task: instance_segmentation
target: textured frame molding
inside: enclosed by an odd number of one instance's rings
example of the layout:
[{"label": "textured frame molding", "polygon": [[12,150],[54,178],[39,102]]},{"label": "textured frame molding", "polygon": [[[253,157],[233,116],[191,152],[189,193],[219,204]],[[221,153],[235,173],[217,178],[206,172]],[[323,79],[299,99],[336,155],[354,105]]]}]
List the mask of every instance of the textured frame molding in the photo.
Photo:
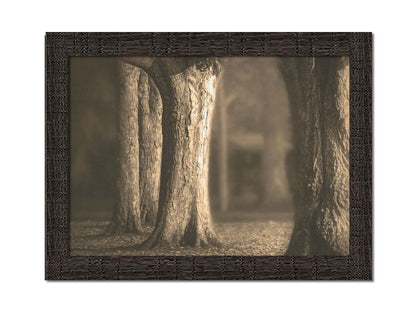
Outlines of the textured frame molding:
[{"label": "textured frame molding", "polygon": [[[372,87],[372,33],[46,33],[46,255],[45,279],[50,280],[259,280],[372,280]],[[70,231],[69,227],[70,201],[70,139],[69,60],[71,56],[302,56],[350,56],[350,255],[333,257],[325,256],[298,257],[278,256],[184,256],[108,257],[70,256]]]}]

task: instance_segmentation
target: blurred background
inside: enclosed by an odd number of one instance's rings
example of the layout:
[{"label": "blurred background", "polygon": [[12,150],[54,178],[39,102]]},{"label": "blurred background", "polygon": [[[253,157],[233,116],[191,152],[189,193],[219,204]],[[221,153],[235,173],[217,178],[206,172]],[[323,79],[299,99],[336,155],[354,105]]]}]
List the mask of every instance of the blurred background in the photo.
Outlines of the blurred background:
[{"label": "blurred background", "polygon": [[[211,210],[214,216],[229,215],[237,216],[245,213],[267,215],[271,213],[292,212],[292,197],[289,190],[285,167],[286,156],[291,147],[290,115],[287,96],[283,80],[278,70],[277,58],[267,57],[234,57],[223,59],[223,72],[217,88],[217,102],[213,117],[210,162],[210,192]],[[117,101],[117,85],[113,81],[117,74],[113,72],[108,58],[89,58],[71,58],[71,91],[70,95],[71,107],[71,218],[110,217],[115,202]]]}]

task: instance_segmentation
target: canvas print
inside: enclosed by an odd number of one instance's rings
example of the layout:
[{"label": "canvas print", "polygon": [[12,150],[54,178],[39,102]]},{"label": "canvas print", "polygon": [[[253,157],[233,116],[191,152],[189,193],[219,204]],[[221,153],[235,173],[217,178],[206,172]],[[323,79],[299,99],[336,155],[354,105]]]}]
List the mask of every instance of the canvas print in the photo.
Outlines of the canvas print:
[{"label": "canvas print", "polygon": [[70,57],[70,255],[75,256],[275,256],[282,255],[305,256],[349,256],[349,151],[350,133],[349,86],[349,57]]}]

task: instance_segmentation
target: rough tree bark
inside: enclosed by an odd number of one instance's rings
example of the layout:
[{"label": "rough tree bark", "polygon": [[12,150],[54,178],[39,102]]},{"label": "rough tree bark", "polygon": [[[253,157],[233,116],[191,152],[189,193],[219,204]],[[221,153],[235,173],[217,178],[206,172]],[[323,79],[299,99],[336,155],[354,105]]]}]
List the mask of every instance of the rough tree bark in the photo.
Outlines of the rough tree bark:
[{"label": "rough tree bark", "polygon": [[214,245],[219,243],[216,235],[212,227],[208,190],[208,176],[209,148],[212,112],[214,108],[218,69],[218,62],[207,59],[168,58],[155,61],[150,70],[162,97],[163,107],[162,123],[163,127],[163,148],[158,217],[156,227],[148,239],[142,244],[141,248],[150,248],[181,245],[200,246]]},{"label": "rough tree bark", "polygon": [[155,225],[156,221],[158,206],[159,191],[162,148],[162,101],[158,90],[153,81],[142,69],[140,73],[138,92],[139,96],[139,113],[138,117],[139,127],[139,143],[140,171],[139,179],[140,201],[140,215],[142,224]]},{"label": "rough tree bark", "polygon": [[288,167],[289,183],[294,194],[295,214],[295,223],[287,254],[300,256],[313,255],[349,255],[349,66],[347,58],[281,58],[280,67],[284,75],[291,108],[294,148],[288,158]]},{"label": "rough tree bark", "polygon": [[140,70],[136,67],[121,61],[115,61],[115,66],[117,66],[119,86],[119,113],[118,134],[119,166],[117,182],[118,194],[118,200],[113,215],[110,227],[111,232],[130,232],[139,233],[141,230],[140,209],[139,186],[139,145],[138,134],[139,130],[138,125],[138,81],[140,74]]}]

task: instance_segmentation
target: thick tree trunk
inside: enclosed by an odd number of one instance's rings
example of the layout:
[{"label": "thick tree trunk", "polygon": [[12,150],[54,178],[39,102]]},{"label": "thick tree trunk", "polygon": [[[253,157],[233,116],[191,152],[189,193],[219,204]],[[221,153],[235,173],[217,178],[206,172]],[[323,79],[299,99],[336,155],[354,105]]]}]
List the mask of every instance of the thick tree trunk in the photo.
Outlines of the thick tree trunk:
[{"label": "thick tree trunk", "polygon": [[139,81],[139,112],[138,116],[139,128],[140,177],[139,178],[141,223],[144,224],[155,225],[156,221],[158,205],[162,148],[162,101],[159,92],[152,79],[143,71],[141,71]]},{"label": "thick tree trunk", "polygon": [[288,159],[289,179],[295,202],[295,225],[287,254],[300,256],[313,255],[347,255],[349,251],[349,67],[347,58],[282,58],[280,65],[285,77],[291,107],[294,149]]},{"label": "thick tree trunk", "polygon": [[150,248],[181,245],[200,246],[205,246],[219,243],[212,227],[209,202],[208,185],[209,148],[211,124],[211,117],[214,106],[217,75],[216,63],[208,60],[200,60],[192,64],[188,59],[161,59],[153,68],[156,83],[162,96],[163,106],[163,145],[159,208],[156,228],[148,239],[142,244],[142,248]]},{"label": "thick tree trunk", "polygon": [[119,89],[119,119],[118,132],[119,154],[119,172],[117,181],[118,195],[118,202],[115,208],[111,224],[111,231],[116,232],[133,232],[137,233],[141,231],[140,212],[139,183],[139,146],[138,109],[138,81],[140,74],[140,70],[136,67],[120,61],[116,61],[118,68],[119,80],[120,84]]}]

